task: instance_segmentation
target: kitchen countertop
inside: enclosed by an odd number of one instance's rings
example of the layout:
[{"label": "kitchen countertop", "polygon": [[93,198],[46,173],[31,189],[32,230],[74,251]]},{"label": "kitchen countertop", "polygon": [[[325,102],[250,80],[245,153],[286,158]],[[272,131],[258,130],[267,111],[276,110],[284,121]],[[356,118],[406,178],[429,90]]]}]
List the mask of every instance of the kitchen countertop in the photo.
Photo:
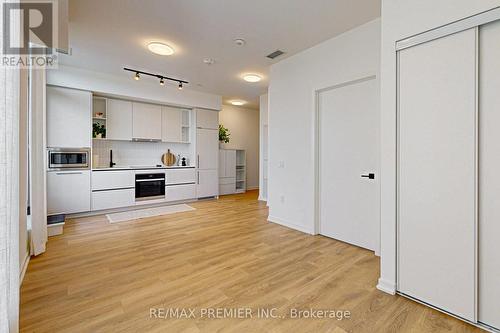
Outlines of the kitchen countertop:
[{"label": "kitchen countertop", "polygon": [[112,168],[108,167],[96,168],[92,168],[92,171],[111,171],[130,170],[153,170],[174,169],[178,169],[195,168],[195,166],[160,166],[162,167],[154,166],[116,166]]}]

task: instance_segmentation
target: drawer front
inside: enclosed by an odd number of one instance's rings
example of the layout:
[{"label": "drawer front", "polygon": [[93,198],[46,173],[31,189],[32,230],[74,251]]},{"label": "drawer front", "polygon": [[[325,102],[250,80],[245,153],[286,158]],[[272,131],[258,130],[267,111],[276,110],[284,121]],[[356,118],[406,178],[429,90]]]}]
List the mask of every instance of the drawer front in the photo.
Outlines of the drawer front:
[{"label": "drawer front", "polygon": [[129,170],[123,171],[92,171],[92,190],[98,190],[119,189],[130,188],[135,187],[135,176],[134,172]]},{"label": "drawer front", "polygon": [[181,185],[167,186],[166,189],[166,201],[175,201],[192,199],[196,198],[196,185],[194,184],[190,184],[186,185]]},{"label": "drawer front", "polygon": [[236,178],[234,177],[226,177],[224,178],[219,178],[219,183],[220,185],[224,185],[235,184],[236,182]]},{"label": "drawer front", "polygon": [[166,170],[166,184],[169,185],[178,184],[195,183],[196,181],[196,171],[193,167],[189,169],[170,169]]},{"label": "drawer front", "polygon": [[219,187],[219,194],[222,195],[234,194],[236,191],[236,184],[234,183],[230,184],[221,184]]},{"label": "drawer front", "polygon": [[93,211],[109,209],[133,206],[135,205],[135,189],[125,189],[123,190],[116,190],[106,191],[92,192],[92,209]]}]

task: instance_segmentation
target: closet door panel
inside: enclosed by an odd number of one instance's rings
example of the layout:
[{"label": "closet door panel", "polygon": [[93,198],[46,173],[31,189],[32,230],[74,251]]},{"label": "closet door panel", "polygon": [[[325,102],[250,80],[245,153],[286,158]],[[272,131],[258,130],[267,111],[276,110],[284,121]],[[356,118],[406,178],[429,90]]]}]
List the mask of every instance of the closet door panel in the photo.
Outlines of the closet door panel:
[{"label": "closet door panel", "polygon": [[500,22],[496,22],[480,28],[480,99],[479,126],[480,130],[479,177],[479,207],[480,211],[479,218],[479,321],[500,330],[500,179],[499,175],[500,169],[500,45]]},{"label": "closet door panel", "polygon": [[399,52],[399,160],[398,216],[399,226],[398,288],[400,292],[471,321],[475,321],[475,276],[476,180],[476,31],[472,29],[415,46]]}]

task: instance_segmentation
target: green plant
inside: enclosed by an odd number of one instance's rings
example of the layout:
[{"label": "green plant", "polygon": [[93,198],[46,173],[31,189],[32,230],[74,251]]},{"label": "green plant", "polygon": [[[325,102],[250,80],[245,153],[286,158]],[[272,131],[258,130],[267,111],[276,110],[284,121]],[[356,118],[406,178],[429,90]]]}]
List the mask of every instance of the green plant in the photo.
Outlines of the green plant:
[{"label": "green plant", "polygon": [[106,134],[106,129],[104,124],[93,123],[93,138],[95,138],[100,134],[102,134],[102,138],[105,138]]},{"label": "green plant", "polygon": [[230,139],[230,131],[226,128],[223,125],[219,124],[219,140],[220,142],[229,143]]}]

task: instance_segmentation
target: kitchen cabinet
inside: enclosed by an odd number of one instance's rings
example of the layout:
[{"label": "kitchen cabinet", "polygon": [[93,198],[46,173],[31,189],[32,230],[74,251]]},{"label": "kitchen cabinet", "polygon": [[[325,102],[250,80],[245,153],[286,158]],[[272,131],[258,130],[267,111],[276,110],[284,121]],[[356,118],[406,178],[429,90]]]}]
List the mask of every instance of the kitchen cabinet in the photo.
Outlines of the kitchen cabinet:
[{"label": "kitchen cabinet", "polygon": [[119,170],[117,171],[92,171],[92,190],[94,191],[116,189],[135,188],[135,175],[134,171],[130,170]]},{"label": "kitchen cabinet", "polygon": [[135,206],[135,188],[131,188],[129,189],[121,189],[104,191],[100,191],[92,192],[92,211],[111,209],[124,207]]},{"label": "kitchen cabinet", "polygon": [[219,194],[222,195],[233,194],[236,190],[236,150],[231,150],[221,149],[219,152]]},{"label": "kitchen cabinet", "polygon": [[218,131],[210,129],[197,129],[197,167],[200,169],[218,169]]},{"label": "kitchen cabinet", "polygon": [[92,96],[91,92],[67,88],[47,86],[47,119],[47,147],[60,148],[84,148],[91,147],[92,143]]},{"label": "kitchen cabinet", "polygon": [[109,140],[121,140],[132,141],[132,123],[133,119],[132,114],[132,102],[120,100],[112,99],[107,99],[106,118],[106,138]]},{"label": "kitchen cabinet", "polygon": [[91,190],[91,178],[90,171],[86,170],[80,171],[71,171],[47,172],[47,211],[48,215],[63,214],[70,214],[90,211],[91,207],[90,203],[91,197],[90,188]]},{"label": "kitchen cabinet", "polygon": [[168,107],[163,106],[162,109],[162,142],[182,142],[182,120],[183,110],[178,108]]},{"label": "kitchen cabinet", "polygon": [[149,140],[160,141],[162,138],[162,107],[158,105],[149,104],[143,103],[137,103],[132,103],[133,115],[132,119],[133,119],[132,125],[133,125],[132,133],[133,139],[142,140]]},{"label": "kitchen cabinet", "polygon": [[192,183],[193,185],[196,181],[196,170],[193,168],[182,168],[178,169],[167,169],[166,172],[166,185],[185,184]]},{"label": "kitchen cabinet", "polygon": [[196,198],[196,184],[184,184],[182,185],[178,185],[166,186],[166,201],[170,202],[174,201],[187,200]]},{"label": "kitchen cabinet", "polygon": [[202,198],[218,196],[218,172],[215,168],[211,170],[198,170],[197,193],[197,198]]},{"label": "kitchen cabinet", "polygon": [[219,120],[219,113],[220,112],[216,111],[201,109],[196,109],[196,127],[199,128],[210,129],[214,129],[218,130]]}]

